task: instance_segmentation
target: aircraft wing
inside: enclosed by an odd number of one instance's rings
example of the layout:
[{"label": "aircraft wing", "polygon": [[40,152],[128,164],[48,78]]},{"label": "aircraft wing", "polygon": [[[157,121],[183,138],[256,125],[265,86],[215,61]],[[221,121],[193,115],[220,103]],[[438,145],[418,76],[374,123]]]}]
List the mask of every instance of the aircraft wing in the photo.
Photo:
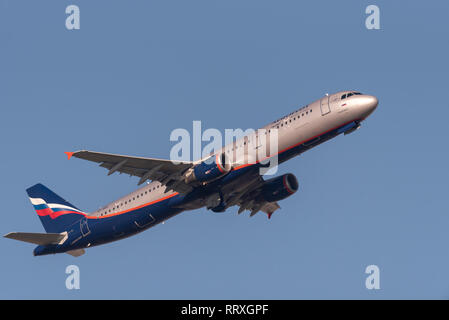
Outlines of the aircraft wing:
[{"label": "aircraft wing", "polygon": [[68,158],[74,157],[99,163],[101,167],[103,167],[109,170],[108,175],[117,172],[128,174],[132,176],[140,177],[139,185],[148,180],[158,181],[167,187],[167,190],[173,190],[180,193],[187,193],[193,190],[191,186],[184,182],[182,176],[185,171],[192,167],[193,162],[180,162],[176,165],[173,161],[168,160],[120,155],[82,150],[83,151],[67,152]]},{"label": "aircraft wing", "polygon": [[280,208],[277,202],[266,202],[261,195],[261,190],[264,183],[264,179],[258,175],[252,179],[251,178],[252,182],[250,182],[243,192],[232,194],[230,195],[228,200],[229,206],[235,205],[239,206],[238,214],[239,214],[246,210],[250,210],[250,217],[254,216],[254,215],[260,211],[265,212],[270,219],[273,212]]},{"label": "aircraft wing", "polygon": [[251,218],[253,216],[260,211],[265,212],[268,216],[268,218],[271,218],[272,213],[281,207],[279,205],[277,202],[268,202],[264,200],[253,198],[254,199],[248,198],[250,199],[246,199],[239,203],[240,208],[238,212],[239,214],[245,210],[249,210],[251,211],[250,216]]}]

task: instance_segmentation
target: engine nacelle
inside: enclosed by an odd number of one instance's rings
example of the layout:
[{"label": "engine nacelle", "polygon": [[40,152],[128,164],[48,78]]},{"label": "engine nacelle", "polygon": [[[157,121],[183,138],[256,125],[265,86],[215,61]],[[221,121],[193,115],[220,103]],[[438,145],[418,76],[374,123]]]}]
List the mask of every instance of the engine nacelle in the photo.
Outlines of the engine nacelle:
[{"label": "engine nacelle", "polygon": [[228,158],[225,153],[221,153],[211,157],[195,166],[191,172],[187,175],[186,180],[187,183],[195,181],[202,182],[209,182],[215,180],[228,173],[231,169],[231,164]]},{"label": "engine nacelle", "polygon": [[291,195],[297,191],[299,186],[298,182],[296,178],[293,174],[289,173],[284,175],[267,180],[264,184],[262,188],[262,196],[266,201],[271,202],[282,200],[286,198]]}]

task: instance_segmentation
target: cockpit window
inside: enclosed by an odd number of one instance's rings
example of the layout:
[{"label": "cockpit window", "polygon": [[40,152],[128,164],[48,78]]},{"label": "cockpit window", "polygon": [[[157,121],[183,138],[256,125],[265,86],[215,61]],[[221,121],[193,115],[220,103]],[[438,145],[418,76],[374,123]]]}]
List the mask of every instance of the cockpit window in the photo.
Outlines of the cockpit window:
[{"label": "cockpit window", "polygon": [[362,93],[358,92],[351,92],[346,94],[345,94],[341,96],[341,100],[348,98],[354,95],[362,95]]}]

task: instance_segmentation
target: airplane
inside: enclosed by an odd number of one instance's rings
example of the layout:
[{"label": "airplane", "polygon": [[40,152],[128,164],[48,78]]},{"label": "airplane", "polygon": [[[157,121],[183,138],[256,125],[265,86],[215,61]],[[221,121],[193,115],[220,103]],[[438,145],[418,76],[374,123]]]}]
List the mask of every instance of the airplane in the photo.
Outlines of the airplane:
[{"label": "airplane", "polygon": [[[208,157],[193,162],[185,161],[174,162],[170,160],[128,156],[88,151],[65,152],[69,159],[73,157],[99,163],[101,167],[108,169],[108,175],[118,172],[140,177],[138,184],[144,186],[129,194],[91,213],[84,212],[39,183],[26,190],[30,200],[40,219],[46,233],[10,232],[3,237],[31,243],[39,245],[32,251],[35,256],[64,253],[77,257],[85,253],[85,249],[119,240],[134,235],[154,226],[184,211],[205,207],[215,212],[223,212],[230,207],[239,206],[238,214],[249,209],[251,217],[260,211],[267,214],[269,218],[280,207],[278,202],[294,194],[298,189],[299,185],[296,177],[291,172],[265,181],[260,172],[263,161],[252,158],[244,162],[240,159],[236,159],[236,149],[244,146],[244,155],[250,154],[249,150],[257,149],[259,131],[231,143]],[[265,134],[276,131],[278,146],[275,153],[268,153],[268,158],[277,157],[278,165],[312,148],[341,134],[349,134],[360,128],[362,122],[377,108],[378,100],[375,96],[363,94],[356,91],[341,91],[334,94],[329,94],[263,127]]]}]

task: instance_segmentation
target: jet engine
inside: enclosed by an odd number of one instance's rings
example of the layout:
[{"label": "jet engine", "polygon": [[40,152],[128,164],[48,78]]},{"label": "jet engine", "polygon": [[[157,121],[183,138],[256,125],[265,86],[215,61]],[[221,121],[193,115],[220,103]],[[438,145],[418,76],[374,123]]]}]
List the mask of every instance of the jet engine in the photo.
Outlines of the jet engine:
[{"label": "jet engine", "polygon": [[193,167],[191,171],[187,174],[185,179],[186,183],[195,182],[193,181],[202,182],[210,182],[219,178],[223,176],[229,172],[232,168],[229,160],[225,153],[212,156]]},{"label": "jet engine", "polygon": [[297,191],[299,186],[298,182],[296,178],[293,174],[289,173],[284,175],[267,180],[264,184],[262,188],[262,196],[266,201],[271,202],[282,200],[286,198],[291,195]]}]

